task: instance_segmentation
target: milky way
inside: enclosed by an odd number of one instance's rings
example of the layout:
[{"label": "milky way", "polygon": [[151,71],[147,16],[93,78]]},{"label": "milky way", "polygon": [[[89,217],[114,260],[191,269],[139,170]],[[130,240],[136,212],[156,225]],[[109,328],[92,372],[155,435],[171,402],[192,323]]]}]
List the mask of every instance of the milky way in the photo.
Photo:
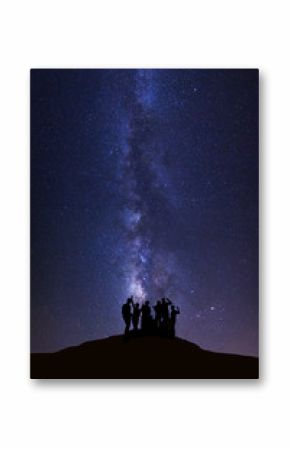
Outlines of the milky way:
[{"label": "milky way", "polygon": [[127,128],[122,148],[121,168],[122,176],[122,182],[125,205],[123,218],[126,232],[126,239],[127,265],[126,276],[128,284],[128,292],[133,295],[135,299],[143,301],[151,297],[155,299],[168,294],[174,277],[173,254],[158,247],[158,229],[155,225],[159,215],[164,218],[160,222],[162,234],[166,233],[166,217],[169,206],[167,193],[161,190],[169,181],[165,166],[161,163],[164,156],[164,149],[159,145],[156,137],[159,118],[156,114],[154,107],[156,96],[157,75],[151,70],[139,70],[135,72],[133,88],[133,99],[130,110],[125,112],[128,117]]},{"label": "milky way", "polygon": [[166,294],[182,309],[176,325],[178,335],[212,350],[256,355],[258,351],[258,72],[254,70],[167,70],[33,70],[31,76],[31,337],[32,351],[49,351],[122,332],[121,305],[130,294],[142,302],[147,298],[152,302]]}]

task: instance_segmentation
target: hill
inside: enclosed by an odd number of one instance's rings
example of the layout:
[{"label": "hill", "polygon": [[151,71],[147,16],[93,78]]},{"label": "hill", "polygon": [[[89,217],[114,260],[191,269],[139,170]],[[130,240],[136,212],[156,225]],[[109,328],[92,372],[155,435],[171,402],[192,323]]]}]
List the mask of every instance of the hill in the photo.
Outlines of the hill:
[{"label": "hill", "polygon": [[31,354],[31,378],[44,379],[127,379],[224,379],[249,379],[258,378],[258,358],[253,357],[219,353],[204,350],[194,344],[179,338],[168,338],[145,336],[141,336],[124,340],[124,336],[113,336],[105,339],[87,342],[75,347],[71,347],[54,353]]}]

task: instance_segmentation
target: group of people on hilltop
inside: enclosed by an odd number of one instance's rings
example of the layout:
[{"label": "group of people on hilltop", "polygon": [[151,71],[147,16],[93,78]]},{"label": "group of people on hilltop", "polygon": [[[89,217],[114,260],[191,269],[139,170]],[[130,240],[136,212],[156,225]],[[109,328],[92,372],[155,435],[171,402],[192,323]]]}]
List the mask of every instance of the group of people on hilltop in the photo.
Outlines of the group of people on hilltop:
[{"label": "group of people on hilltop", "polygon": [[145,335],[158,335],[174,337],[175,335],[175,328],[177,315],[180,314],[180,309],[173,304],[167,297],[157,301],[153,308],[154,312],[154,316],[152,316],[152,309],[148,300],[140,306],[139,302],[134,302],[132,295],[122,306],[122,316],[125,323],[125,335],[128,335],[130,331],[131,325],[135,334],[139,332]]}]

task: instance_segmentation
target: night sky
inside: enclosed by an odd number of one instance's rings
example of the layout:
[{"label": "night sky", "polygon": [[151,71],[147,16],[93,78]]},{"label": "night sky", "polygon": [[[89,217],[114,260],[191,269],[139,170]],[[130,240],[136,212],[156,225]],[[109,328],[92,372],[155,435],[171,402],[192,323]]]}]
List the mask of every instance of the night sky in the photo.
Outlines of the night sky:
[{"label": "night sky", "polygon": [[146,297],[152,302],[163,296],[169,297],[182,309],[177,324],[177,335],[211,350],[254,355],[258,355],[258,70],[171,70],[31,70],[31,348],[33,352],[53,351],[90,340],[121,333],[124,329],[120,311],[121,305],[131,293],[142,302]]}]

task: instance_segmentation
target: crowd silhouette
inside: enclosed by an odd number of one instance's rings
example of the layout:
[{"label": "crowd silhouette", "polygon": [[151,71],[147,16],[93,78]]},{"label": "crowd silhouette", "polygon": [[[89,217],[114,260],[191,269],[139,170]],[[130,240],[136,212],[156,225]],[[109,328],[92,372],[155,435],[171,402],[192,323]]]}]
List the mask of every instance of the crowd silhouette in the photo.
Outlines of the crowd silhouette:
[{"label": "crowd silhouette", "polygon": [[154,313],[154,317],[152,314],[152,309],[148,300],[140,306],[139,302],[134,302],[132,295],[122,306],[122,315],[125,325],[125,329],[124,333],[126,337],[131,333],[135,334],[150,335],[157,335],[171,337],[175,337],[175,330],[177,315],[180,314],[180,309],[173,304],[172,301],[167,298],[163,298],[157,301],[153,307]]}]

